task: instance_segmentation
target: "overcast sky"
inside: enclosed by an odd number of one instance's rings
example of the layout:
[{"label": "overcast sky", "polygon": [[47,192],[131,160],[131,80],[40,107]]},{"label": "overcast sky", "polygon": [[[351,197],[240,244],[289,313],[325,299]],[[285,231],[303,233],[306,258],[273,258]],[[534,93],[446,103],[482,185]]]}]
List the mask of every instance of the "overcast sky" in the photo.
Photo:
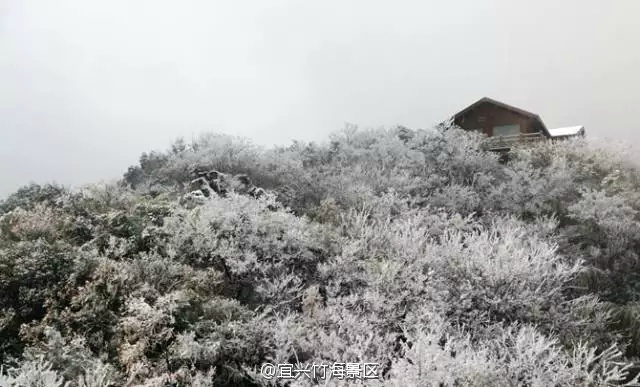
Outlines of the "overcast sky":
[{"label": "overcast sky", "polygon": [[414,128],[429,127],[485,95],[539,114],[549,127],[585,124],[589,136],[640,141],[637,111],[640,107],[640,22],[640,0],[503,0],[391,1],[357,0],[287,1],[281,0],[229,1],[107,0],[0,0],[0,198],[31,181],[77,184],[120,176],[145,150],[166,149],[174,138],[214,131],[249,137],[259,144],[288,143],[293,139],[322,140],[348,122],[364,127],[402,125]]}]

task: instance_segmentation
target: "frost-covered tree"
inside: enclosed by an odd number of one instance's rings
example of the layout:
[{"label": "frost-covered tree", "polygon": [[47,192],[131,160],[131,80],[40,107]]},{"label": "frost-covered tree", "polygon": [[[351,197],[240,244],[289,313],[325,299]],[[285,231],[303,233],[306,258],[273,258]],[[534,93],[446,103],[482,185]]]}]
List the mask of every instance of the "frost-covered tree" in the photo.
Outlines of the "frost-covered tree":
[{"label": "frost-covered tree", "polygon": [[[369,385],[499,386],[636,385],[640,362],[640,283],[637,251],[640,246],[640,174],[631,154],[581,141],[546,143],[513,149],[505,160],[481,149],[482,136],[449,126],[414,131],[407,128],[364,130],[349,126],[322,143],[295,142],[289,146],[266,149],[240,138],[211,134],[186,142],[178,139],[168,150],[145,153],[120,181],[70,190],[53,185],[27,185],[0,205],[0,385],[89,386],[151,386],[286,385],[283,381],[268,380],[259,375],[262,363],[378,362],[380,378]],[[240,174],[267,192],[257,199],[231,184],[229,191],[189,192],[196,169],[231,175]],[[300,378],[289,385],[319,385],[326,381]],[[330,385],[352,385],[354,381],[334,379]]]}]

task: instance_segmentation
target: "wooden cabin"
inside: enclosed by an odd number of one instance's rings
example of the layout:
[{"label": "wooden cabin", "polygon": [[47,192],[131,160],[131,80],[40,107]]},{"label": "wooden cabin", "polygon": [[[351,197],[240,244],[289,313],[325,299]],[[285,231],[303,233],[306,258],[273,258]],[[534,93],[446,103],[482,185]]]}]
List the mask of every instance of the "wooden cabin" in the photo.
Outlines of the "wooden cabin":
[{"label": "wooden cabin", "polygon": [[488,137],[485,143],[485,147],[490,150],[503,151],[509,150],[514,144],[553,139],[565,139],[585,135],[585,130],[583,126],[576,126],[553,129],[548,129],[539,115],[489,98],[484,97],[452,116],[453,123],[460,128],[481,132]]}]

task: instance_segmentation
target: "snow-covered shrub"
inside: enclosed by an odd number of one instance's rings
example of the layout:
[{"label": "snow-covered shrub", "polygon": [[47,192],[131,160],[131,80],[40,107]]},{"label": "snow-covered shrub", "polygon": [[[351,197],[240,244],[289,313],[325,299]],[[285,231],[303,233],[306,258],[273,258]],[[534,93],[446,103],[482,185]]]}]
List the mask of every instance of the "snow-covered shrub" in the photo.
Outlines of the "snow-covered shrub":
[{"label": "snow-covered shrub", "polygon": [[116,369],[104,359],[96,358],[90,350],[86,347],[84,338],[80,335],[71,339],[65,338],[55,328],[48,327],[44,328],[44,340],[35,343],[26,349],[24,356],[27,362],[37,362],[44,359],[52,368],[59,371],[64,379],[68,381],[69,387],[93,387],[117,385],[120,377]]},{"label": "snow-covered shrub", "polygon": [[[640,175],[634,162],[585,142],[547,143],[513,150],[506,161],[481,149],[482,136],[452,127],[413,131],[404,128],[365,130],[349,127],[320,144],[299,142],[267,150],[240,139],[216,135],[203,137],[189,144],[178,140],[168,151],[147,153],[126,173],[124,184],[91,185],[76,191],[36,186],[27,187],[1,204],[0,275],[0,361],[7,364],[0,383],[15,385],[16,378],[48,378],[51,385],[85,386],[276,385],[259,376],[262,363],[294,363],[373,362],[381,364],[379,385],[474,385],[479,386],[618,385],[635,377],[639,347],[637,255],[639,241]],[[244,173],[269,193],[258,200],[245,195],[211,196],[186,206],[180,203],[194,167],[217,169],[224,173]],[[351,385],[353,381],[331,380],[330,385]],[[300,378],[291,386],[313,384]]]},{"label": "snow-covered shrub", "polygon": [[36,203],[32,210],[25,210],[21,208],[17,208],[9,213],[0,218],[1,225],[0,228],[1,238],[10,238],[20,240],[35,240],[41,238],[49,240],[55,240],[57,236],[57,232],[60,227],[63,220],[63,216],[57,213],[50,207],[46,206],[41,203]]},{"label": "snow-covered shrub", "polygon": [[171,236],[170,242],[174,250],[170,254],[181,262],[201,268],[211,267],[225,274],[227,294],[244,302],[253,302],[286,305],[297,301],[300,290],[315,277],[315,265],[330,255],[333,248],[328,237],[328,232],[325,228],[294,215],[279,206],[272,196],[257,200],[242,195],[231,195],[227,198],[214,198],[203,205],[192,209],[177,209],[172,216],[166,219],[165,232]]},{"label": "snow-covered shrub", "polygon": [[41,358],[33,360],[25,361],[18,367],[11,368],[7,369],[5,374],[0,366],[0,387],[68,387],[69,383],[64,380],[52,367],[50,363]]},{"label": "snow-covered shrub", "polygon": [[572,351],[565,351],[554,338],[539,333],[534,327],[525,325],[493,326],[493,336],[479,342],[471,339],[469,335],[451,330],[447,325],[436,317],[425,322],[422,328],[414,327],[415,334],[408,333],[411,346],[405,345],[404,355],[393,361],[389,374],[390,378],[383,384],[394,386],[422,385],[427,386],[455,385],[474,386],[570,386],[583,385],[588,386],[637,385],[637,379],[628,380],[630,365],[620,364],[622,353],[615,347],[608,348],[597,355],[594,349],[578,343]]}]

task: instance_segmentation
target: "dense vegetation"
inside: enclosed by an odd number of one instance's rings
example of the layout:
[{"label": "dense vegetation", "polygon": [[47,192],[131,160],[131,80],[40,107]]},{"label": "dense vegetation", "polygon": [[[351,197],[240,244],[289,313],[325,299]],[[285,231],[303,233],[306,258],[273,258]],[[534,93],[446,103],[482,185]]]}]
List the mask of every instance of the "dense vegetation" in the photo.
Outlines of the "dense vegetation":
[{"label": "dense vegetation", "polygon": [[[265,149],[238,138],[208,134],[190,144],[178,140],[168,151],[144,154],[119,183],[96,185],[73,191],[54,185],[27,185],[0,203],[0,365],[0,386],[254,386],[284,383],[260,377],[261,363],[380,362],[381,380],[367,385],[414,386],[600,386],[633,383],[640,361],[640,170],[622,152],[573,141],[512,150],[506,163],[480,149],[480,137],[454,128],[367,130],[346,128],[324,144],[295,143],[288,147]],[[257,199],[237,192],[186,202],[194,166],[230,174],[245,174],[268,194]],[[303,377],[288,385],[310,385],[312,381]],[[330,385],[347,385],[353,381],[332,379]]]}]

